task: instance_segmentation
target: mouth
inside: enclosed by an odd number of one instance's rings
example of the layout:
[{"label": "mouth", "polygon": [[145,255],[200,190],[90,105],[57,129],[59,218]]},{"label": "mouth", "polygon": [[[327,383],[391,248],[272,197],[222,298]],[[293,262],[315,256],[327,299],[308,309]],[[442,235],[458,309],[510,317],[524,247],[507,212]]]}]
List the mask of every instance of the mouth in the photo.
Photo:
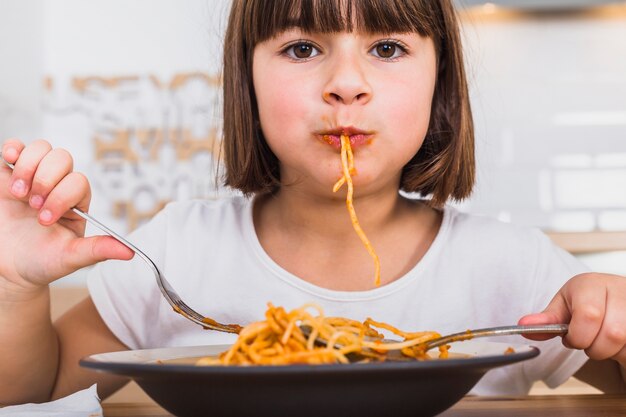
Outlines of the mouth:
[{"label": "mouth", "polygon": [[340,127],[328,130],[317,132],[316,135],[321,141],[339,149],[341,148],[341,136],[345,135],[349,137],[351,147],[358,147],[370,144],[373,140],[375,132],[362,130],[351,126],[347,126],[345,127]]}]

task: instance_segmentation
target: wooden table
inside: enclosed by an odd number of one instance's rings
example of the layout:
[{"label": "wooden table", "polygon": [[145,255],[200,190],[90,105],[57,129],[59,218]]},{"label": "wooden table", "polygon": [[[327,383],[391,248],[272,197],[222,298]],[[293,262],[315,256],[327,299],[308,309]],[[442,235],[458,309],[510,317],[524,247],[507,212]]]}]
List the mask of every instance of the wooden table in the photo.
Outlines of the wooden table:
[{"label": "wooden table", "polygon": [[466,397],[450,409],[443,413],[440,417],[533,417],[537,416],[558,417],[626,417],[626,395],[548,395],[546,396],[530,396],[515,398],[481,397]]},{"label": "wooden table", "polygon": [[[529,396],[516,398],[500,397],[466,397],[450,409],[443,413],[439,417],[546,417],[626,417],[626,395],[549,395],[547,396]],[[113,403],[103,403],[104,417],[173,417],[170,413],[153,404]]]}]

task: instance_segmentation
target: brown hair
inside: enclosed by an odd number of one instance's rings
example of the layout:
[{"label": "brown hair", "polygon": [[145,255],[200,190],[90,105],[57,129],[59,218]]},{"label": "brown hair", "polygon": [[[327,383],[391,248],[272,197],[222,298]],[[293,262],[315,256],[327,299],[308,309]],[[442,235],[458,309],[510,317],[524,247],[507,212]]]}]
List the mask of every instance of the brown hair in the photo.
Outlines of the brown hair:
[{"label": "brown hair", "polygon": [[433,206],[441,206],[450,198],[460,200],[470,195],[474,183],[475,171],[473,127],[456,13],[449,0],[234,0],[230,14],[224,48],[224,122],[223,137],[224,162],[226,170],[225,184],[248,194],[272,192],[280,185],[279,161],[268,146],[261,130],[252,77],[252,55],[256,45],[294,26],[310,32],[362,31],[372,33],[415,32],[432,39],[437,52],[437,77],[429,126],[424,143],[418,152],[403,169],[400,188],[407,192],[417,192],[424,196],[430,195]]}]

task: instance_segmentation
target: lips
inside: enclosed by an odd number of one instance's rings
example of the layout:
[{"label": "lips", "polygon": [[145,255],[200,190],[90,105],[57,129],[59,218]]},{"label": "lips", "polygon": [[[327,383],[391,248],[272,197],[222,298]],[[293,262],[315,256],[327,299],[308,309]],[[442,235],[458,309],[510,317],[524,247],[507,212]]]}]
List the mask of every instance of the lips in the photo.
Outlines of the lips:
[{"label": "lips", "polygon": [[336,148],[341,148],[341,135],[345,135],[349,137],[351,148],[367,145],[371,143],[374,136],[373,132],[364,131],[351,126],[349,127],[342,127],[326,131],[320,132],[318,134],[319,139],[328,144]]}]

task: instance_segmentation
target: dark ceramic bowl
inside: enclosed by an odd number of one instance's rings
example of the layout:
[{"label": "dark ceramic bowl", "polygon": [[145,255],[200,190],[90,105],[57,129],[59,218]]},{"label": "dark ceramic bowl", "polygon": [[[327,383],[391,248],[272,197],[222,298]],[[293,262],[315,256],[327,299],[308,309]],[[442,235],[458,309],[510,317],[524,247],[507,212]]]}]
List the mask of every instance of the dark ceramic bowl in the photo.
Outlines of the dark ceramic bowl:
[{"label": "dark ceramic bowl", "polygon": [[[465,356],[442,360],[394,362],[340,365],[255,366],[250,367],[194,366],[195,359],[202,356],[214,355],[227,349],[225,345],[126,351],[93,355],[81,360],[80,364],[84,367],[132,378],[151,398],[174,415],[181,417],[204,416],[220,417],[231,416],[279,416],[302,417],[347,416],[371,417],[392,416],[433,416],[450,407],[462,398],[481,378],[490,369],[533,358],[540,353],[536,347],[479,341],[468,341],[452,345],[451,351]],[[515,348],[513,353],[504,353],[509,346]]]}]

